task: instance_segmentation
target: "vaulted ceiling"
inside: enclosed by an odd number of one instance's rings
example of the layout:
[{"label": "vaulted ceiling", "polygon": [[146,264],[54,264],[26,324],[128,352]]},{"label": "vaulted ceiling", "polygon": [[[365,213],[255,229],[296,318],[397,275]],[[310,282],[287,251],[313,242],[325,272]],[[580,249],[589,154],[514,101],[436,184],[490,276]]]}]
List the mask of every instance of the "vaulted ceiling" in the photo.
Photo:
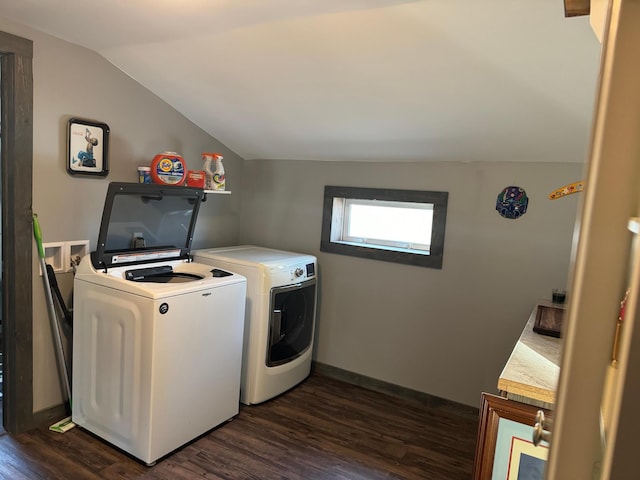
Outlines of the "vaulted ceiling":
[{"label": "vaulted ceiling", "polygon": [[0,16],[94,50],[245,159],[460,161],[514,161],[583,162],[587,152],[601,47],[589,26],[588,17],[565,18],[563,0],[241,0],[138,0],[134,1],[40,0],[0,0]]}]

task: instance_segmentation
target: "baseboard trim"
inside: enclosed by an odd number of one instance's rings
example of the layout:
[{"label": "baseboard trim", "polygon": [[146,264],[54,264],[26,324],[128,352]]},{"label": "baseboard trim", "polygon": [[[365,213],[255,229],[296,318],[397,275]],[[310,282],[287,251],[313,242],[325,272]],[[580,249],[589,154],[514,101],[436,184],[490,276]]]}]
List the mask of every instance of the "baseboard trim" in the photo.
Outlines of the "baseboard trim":
[{"label": "baseboard trim", "polygon": [[67,404],[61,404],[36,412],[34,412],[31,423],[30,428],[34,428],[52,424],[59,421],[67,416],[71,415],[70,409],[69,409]]},{"label": "baseboard trim", "polygon": [[368,389],[418,403],[431,408],[450,409],[462,414],[473,416],[477,418],[479,414],[479,408],[460,403],[390,383],[336,367],[319,362],[312,361],[312,371],[319,374]]}]

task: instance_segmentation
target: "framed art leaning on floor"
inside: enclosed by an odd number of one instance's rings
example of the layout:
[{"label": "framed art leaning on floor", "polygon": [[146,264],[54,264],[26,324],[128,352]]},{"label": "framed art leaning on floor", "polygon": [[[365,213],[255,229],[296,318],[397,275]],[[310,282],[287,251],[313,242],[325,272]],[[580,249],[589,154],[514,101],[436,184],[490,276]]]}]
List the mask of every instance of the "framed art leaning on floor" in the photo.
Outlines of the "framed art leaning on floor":
[{"label": "framed art leaning on floor", "polygon": [[[549,446],[544,442],[537,446],[533,446],[533,429],[536,419],[537,407],[489,394],[483,392],[474,469],[473,480],[543,480]],[[548,417],[550,412],[543,410]]]}]

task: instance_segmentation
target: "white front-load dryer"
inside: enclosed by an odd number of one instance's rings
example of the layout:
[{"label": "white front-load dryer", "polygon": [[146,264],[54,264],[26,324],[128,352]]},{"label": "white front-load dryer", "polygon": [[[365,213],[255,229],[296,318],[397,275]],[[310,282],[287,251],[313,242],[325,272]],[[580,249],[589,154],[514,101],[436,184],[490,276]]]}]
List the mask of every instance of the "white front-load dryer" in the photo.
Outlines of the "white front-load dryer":
[{"label": "white front-load dryer", "polygon": [[240,401],[247,405],[260,403],[272,398],[294,387],[309,375],[311,368],[314,332],[315,328],[317,260],[315,256],[248,245],[230,247],[192,250],[195,263],[208,264],[241,275],[247,279],[247,291],[240,393]]}]

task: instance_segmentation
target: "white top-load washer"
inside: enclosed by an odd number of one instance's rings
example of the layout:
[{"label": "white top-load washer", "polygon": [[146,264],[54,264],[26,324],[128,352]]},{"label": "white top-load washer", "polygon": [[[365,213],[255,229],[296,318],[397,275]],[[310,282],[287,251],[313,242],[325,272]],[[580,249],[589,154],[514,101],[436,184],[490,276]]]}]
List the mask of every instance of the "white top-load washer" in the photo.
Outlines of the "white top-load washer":
[{"label": "white top-load washer", "polygon": [[315,256],[249,245],[193,250],[194,261],[238,273],[247,278],[247,304],[245,310],[245,323],[240,401],[245,404],[257,404],[274,397],[297,385],[310,374],[315,324],[317,261]]},{"label": "white top-load washer", "polygon": [[96,251],[82,259],[74,280],[74,307],[72,421],[149,465],[165,455],[238,414],[246,283],[244,276],[192,262],[189,257],[192,234],[203,190],[185,187],[116,183],[109,185]]}]

